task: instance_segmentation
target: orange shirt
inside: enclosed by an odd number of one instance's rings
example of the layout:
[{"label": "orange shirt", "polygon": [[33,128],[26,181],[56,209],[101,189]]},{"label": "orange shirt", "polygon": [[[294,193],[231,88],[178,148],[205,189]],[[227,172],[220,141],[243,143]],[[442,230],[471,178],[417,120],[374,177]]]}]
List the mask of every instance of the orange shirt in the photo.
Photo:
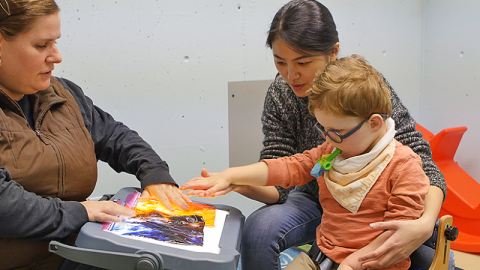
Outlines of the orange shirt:
[{"label": "orange shirt", "polygon": [[[374,222],[405,219],[418,219],[424,211],[424,200],[430,185],[430,181],[423,171],[420,157],[409,148],[396,141],[395,148],[395,154],[363,201],[357,213],[353,213],[343,207],[335,200],[326,187],[323,175],[318,178],[320,204],[324,207],[321,225],[317,229],[317,243],[319,247],[329,258],[338,263],[344,260],[347,256],[371,242],[383,231],[370,229],[369,224]],[[311,181],[310,171],[320,157],[324,154],[330,154],[334,148],[330,143],[324,143],[318,147],[293,156],[262,161],[268,165],[269,170],[267,186],[277,185],[287,188],[293,186],[299,186]],[[410,262],[409,257],[407,259],[395,265],[393,269],[408,269]]]}]

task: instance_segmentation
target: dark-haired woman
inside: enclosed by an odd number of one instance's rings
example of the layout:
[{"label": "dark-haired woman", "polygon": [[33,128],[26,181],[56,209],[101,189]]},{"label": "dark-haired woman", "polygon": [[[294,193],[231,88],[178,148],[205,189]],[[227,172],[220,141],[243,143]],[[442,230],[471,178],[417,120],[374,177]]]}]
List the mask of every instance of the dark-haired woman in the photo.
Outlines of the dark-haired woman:
[{"label": "dark-haired woman", "polygon": [[[340,44],[333,17],[325,6],[313,0],[295,0],[288,3],[277,12],[272,22],[266,45],[272,49],[275,63],[279,75],[269,88],[267,93],[262,118],[264,138],[260,159],[268,159],[292,155],[322,144],[323,140],[313,128],[316,122],[315,118],[309,114],[307,93],[318,70],[322,70],[328,62],[337,59]],[[242,238],[241,263],[243,269],[248,270],[257,269],[266,270],[281,269],[280,252],[294,246],[311,243],[315,240],[315,228],[321,224],[322,208],[318,201],[318,184],[313,178],[311,182],[294,190],[286,190],[280,187],[236,187],[236,191],[251,198],[269,204],[253,212],[247,219]],[[387,83],[391,91],[394,118],[397,131],[395,139],[410,147],[422,158],[423,168],[432,183],[426,199],[425,211],[420,219],[412,221],[395,221],[372,224],[372,229],[393,231],[392,236],[380,247],[373,252],[364,256],[364,268],[376,269],[391,265],[410,256],[412,260],[412,267],[428,268],[433,259],[434,249],[430,246],[422,245],[431,235],[446,192],[444,177],[432,160],[429,145],[415,129],[415,122],[394,91]],[[454,267],[452,258],[450,269]]]},{"label": "dark-haired woman", "polygon": [[56,46],[56,41],[61,35],[59,8],[53,0],[0,0],[0,269],[55,269],[64,261],[61,257],[48,252],[48,242],[53,239],[64,241],[72,241],[82,225],[89,221],[117,221],[119,216],[133,215],[133,211],[112,202],[85,201],[94,189],[97,178],[97,160],[107,161],[113,169],[137,175],[143,189],[143,196],[155,195],[162,200],[167,207],[172,203],[183,208],[188,208],[188,199],[178,188],[169,173],[167,165],[139,135],[93,104],[78,85],[64,79],[52,77],[54,65],[61,62],[62,58]]}]

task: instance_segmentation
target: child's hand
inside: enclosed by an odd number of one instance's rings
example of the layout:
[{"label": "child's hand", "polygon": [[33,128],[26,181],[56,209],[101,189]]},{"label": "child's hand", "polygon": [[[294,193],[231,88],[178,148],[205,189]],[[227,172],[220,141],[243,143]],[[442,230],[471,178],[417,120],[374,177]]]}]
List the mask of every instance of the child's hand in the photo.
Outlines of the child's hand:
[{"label": "child's hand", "polygon": [[240,185],[255,185],[259,186],[267,184],[268,172],[268,166],[263,162],[253,164],[239,167],[233,167],[225,170],[220,173],[210,173],[205,169],[202,170],[202,177],[194,178],[179,188],[182,190],[194,189],[187,192],[187,196],[196,195],[200,197],[214,197],[224,195],[230,192]]},{"label": "child's hand", "polygon": [[[209,196],[209,198],[213,198],[225,195],[232,191],[234,191],[238,186],[239,185],[232,184],[226,189],[221,191],[217,191],[216,193]],[[208,169],[203,168],[201,174],[202,177],[209,177],[214,175],[218,173],[210,173],[206,170]],[[197,195],[195,194],[190,194],[193,195]],[[193,193],[193,190],[192,191]]]},{"label": "child's hand", "polygon": [[208,177],[212,176],[218,173],[209,173],[206,168],[203,168],[201,172],[201,176],[205,178]]},{"label": "child's hand", "polygon": [[183,190],[193,189],[187,192],[187,196],[191,196],[195,195],[199,197],[215,198],[215,197],[223,195],[234,189],[229,186],[231,186],[227,181],[223,181],[220,177],[208,177],[206,178],[200,177],[191,180],[179,188]]},{"label": "child's hand", "polygon": [[187,192],[188,197],[194,195],[201,197],[215,198],[215,197],[227,194],[235,188],[235,185],[231,185],[227,178],[226,178],[220,173],[208,173],[207,169],[202,169],[202,177],[198,177],[191,180],[179,188],[183,190],[193,189]]}]

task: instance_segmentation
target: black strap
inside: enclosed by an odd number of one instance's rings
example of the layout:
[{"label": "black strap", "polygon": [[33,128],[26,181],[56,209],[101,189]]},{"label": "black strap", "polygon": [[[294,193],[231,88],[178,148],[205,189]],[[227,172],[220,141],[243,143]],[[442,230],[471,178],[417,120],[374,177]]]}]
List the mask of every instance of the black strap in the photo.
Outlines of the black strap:
[{"label": "black strap", "polygon": [[[310,249],[307,254],[312,260],[315,264],[319,265],[328,257],[321,251],[316,243],[313,243]],[[339,264],[335,262],[332,259],[332,269],[337,269],[339,265]]]}]

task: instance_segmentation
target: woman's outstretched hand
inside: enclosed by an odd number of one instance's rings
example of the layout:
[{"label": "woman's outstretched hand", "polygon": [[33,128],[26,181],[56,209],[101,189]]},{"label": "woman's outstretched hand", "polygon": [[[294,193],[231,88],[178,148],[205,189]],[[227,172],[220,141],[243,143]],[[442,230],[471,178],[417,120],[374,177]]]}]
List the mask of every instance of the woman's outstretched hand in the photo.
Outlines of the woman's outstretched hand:
[{"label": "woman's outstretched hand", "polygon": [[147,198],[151,196],[156,197],[166,208],[170,210],[174,210],[172,204],[184,210],[189,210],[189,204],[191,201],[178,187],[172,184],[168,183],[161,183],[159,184],[153,184],[146,187],[142,193],[141,198]]}]

